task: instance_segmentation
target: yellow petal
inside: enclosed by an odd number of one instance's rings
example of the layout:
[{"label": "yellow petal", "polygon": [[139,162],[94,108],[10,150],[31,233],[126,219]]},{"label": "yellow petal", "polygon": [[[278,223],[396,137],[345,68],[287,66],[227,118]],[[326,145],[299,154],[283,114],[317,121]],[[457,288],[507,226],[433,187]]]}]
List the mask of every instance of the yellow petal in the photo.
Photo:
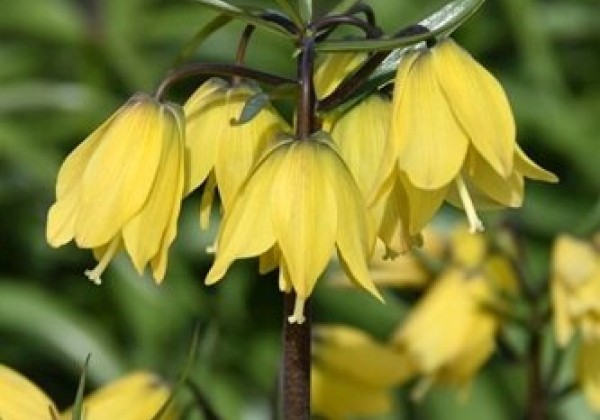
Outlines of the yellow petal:
[{"label": "yellow petal", "polygon": [[4,420],[53,420],[51,413],[57,413],[55,405],[39,388],[17,372],[5,366],[0,364],[0,417]]},{"label": "yellow petal", "polygon": [[587,401],[595,411],[600,411],[600,341],[596,340],[583,340],[580,350],[577,363],[577,377]]},{"label": "yellow petal", "polygon": [[409,233],[409,205],[407,193],[398,179],[398,175],[394,174],[391,180],[393,186],[389,194],[381,196],[375,204],[368,209],[375,215],[375,219],[379,227],[379,236],[385,244],[388,250],[396,254],[403,253],[407,251],[416,241]]},{"label": "yellow petal", "polygon": [[515,141],[516,135],[515,125],[510,105],[502,87],[494,77],[465,51],[457,45],[450,39],[446,39],[431,49],[432,64],[435,69],[439,83],[449,103],[451,109],[475,148],[500,176],[508,177],[513,169],[513,155],[516,145]]},{"label": "yellow petal", "polygon": [[[134,372],[103,387],[84,399],[83,408],[86,420],[111,420],[115,419],[126,420],[145,420],[153,418],[158,412],[169,397],[171,393],[170,389],[155,375],[147,372]],[[165,419],[175,419],[179,417],[172,409],[166,413]],[[63,420],[70,419],[72,414],[69,410],[62,415]]]},{"label": "yellow petal", "polygon": [[556,340],[560,346],[564,347],[569,343],[574,333],[573,322],[568,311],[568,299],[566,290],[560,278],[554,277],[551,282],[551,286],[552,308],[554,329]]},{"label": "yellow petal", "polygon": [[222,100],[228,83],[221,79],[211,78],[201,85],[188,100],[184,106],[186,121],[186,133],[185,137],[186,149],[186,164],[185,195],[189,194],[203,182],[213,168],[216,160],[220,131],[219,127],[230,122],[221,120],[221,115],[214,111],[216,101]]},{"label": "yellow petal", "polygon": [[544,169],[539,166],[534,162],[517,146],[515,154],[515,170],[521,174],[529,178],[536,180],[554,183],[558,182],[558,177],[554,174]]},{"label": "yellow petal", "polygon": [[455,178],[463,164],[467,151],[468,139],[450,109],[447,99],[439,85],[435,70],[431,62],[430,52],[426,51],[421,54],[412,66],[400,89],[399,97],[394,105],[391,135],[397,140],[399,149],[398,166],[401,171],[405,172],[413,185],[419,189],[437,190],[447,185]]},{"label": "yellow petal", "polygon": [[[518,170],[512,171],[507,177],[503,177],[496,173],[490,165],[478,154],[474,151],[470,168],[465,170],[463,174],[464,178],[468,179],[479,191],[493,200],[505,206],[516,208],[522,205],[524,193],[524,183],[523,178],[518,172]],[[477,198],[473,200],[478,208]]]},{"label": "yellow petal", "polygon": [[211,172],[207,180],[203,190],[200,208],[200,226],[202,230],[206,230],[209,228],[211,212],[214,200],[215,190],[217,186],[216,183],[216,177],[214,173],[215,172]]},{"label": "yellow petal", "polygon": [[[349,170],[332,147],[329,153],[320,154],[318,158],[323,161],[321,165],[324,181],[332,185],[336,196],[338,225],[336,242],[339,260],[349,278],[356,285],[367,291],[380,300],[383,300],[372,280],[368,271],[367,263],[370,259],[375,244],[372,232],[374,228],[366,211],[364,199]],[[324,146],[329,147],[326,142],[321,142]]]},{"label": "yellow petal", "polygon": [[129,219],[136,214],[145,203],[154,182],[163,147],[163,135],[160,108],[156,101],[146,96],[140,96],[123,109],[121,113],[107,128],[103,135],[100,143],[90,160],[83,175],[81,188],[80,209],[75,227],[77,245],[84,248],[93,248],[108,242]]},{"label": "yellow petal", "polygon": [[451,234],[451,246],[453,257],[453,262],[468,270],[475,268],[482,263],[487,252],[487,244],[486,239],[483,235],[471,233],[467,227],[461,225],[461,226],[453,230]]},{"label": "yellow petal", "polygon": [[[272,107],[266,107],[249,122],[239,125],[232,125],[230,121],[238,119],[247,100],[257,92],[245,86],[228,89],[226,96],[220,101],[214,103],[210,111],[215,113],[213,131],[215,138],[219,143],[215,164],[215,173],[218,187],[223,207],[227,211],[235,194],[248,175],[253,166],[271,143],[286,127],[285,123]],[[219,113],[218,120],[216,113]]]},{"label": "yellow petal", "polygon": [[289,142],[282,142],[263,157],[247,180],[241,187],[232,204],[230,210],[226,213],[221,225],[217,241],[218,247],[215,261],[205,280],[205,284],[213,284],[222,278],[230,265],[235,259],[256,256],[262,254],[272,247],[275,241],[269,207],[273,181],[289,151]]},{"label": "yellow petal", "polygon": [[[348,166],[364,196],[369,197],[382,186],[375,184],[388,178],[394,166],[395,157],[387,159],[391,155],[390,148],[389,126],[391,122],[391,102],[378,95],[371,95],[365,99],[337,121],[331,133],[333,139],[341,156]],[[387,164],[382,168],[382,162]]]},{"label": "yellow petal", "polygon": [[305,298],[309,296],[318,278],[324,270],[333,252],[336,236],[338,211],[332,186],[322,175],[322,165],[330,163],[320,160],[316,155],[333,153],[329,148],[313,140],[294,142],[273,181],[271,212],[274,232],[283,257],[286,261],[291,281],[298,296]]},{"label": "yellow petal", "polygon": [[58,247],[63,245],[72,240],[75,234],[75,222],[77,217],[79,200],[80,196],[79,192],[79,188],[75,188],[51,206],[48,213],[46,229],[46,238],[48,243],[53,247]]},{"label": "yellow petal", "polygon": [[259,257],[259,274],[263,275],[275,269],[279,265],[281,253],[278,246],[274,246]]},{"label": "yellow petal", "polygon": [[359,329],[339,325],[341,326],[320,326],[315,329],[316,342],[314,346],[314,357],[317,363],[335,371],[339,374],[373,387],[390,387],[401,384],[413,374],[413,369],[404,355],[390,346],[377,342]]},{"label": "yellow petal", "polygon": [[571,287],[576,287],[580,285],[591,278],[598,264],[596,253],[591,245],[583,241],[578,240],[567,235],[560,235],[556,241],[553,250],[552,261],[552,265],[554,273],[561,277],[565,283]]},{"label": "yellow petal", "polygon": [[433,217],[441,206],[448,190],[447,186],[441,188],[437,190],[425,190],[419,189],[412,185],[406,176],[401,176],[397,182],[401,182],[404,190],[408,198],[408,210],[409,214],[408,218],[409,234],[412,236],[418,234]]},{"label": "yellow petal", "polygon": [[362,383],[350,380],[346,377],[325,369],[313,367],[311,377],[311,411],[323,416],[329,420],[342,420],[359,416],[371,417],[389,412],[392,407],[392,395],[390,390],[386,388],[372,387]]},{"label": "yellow petal", "polygon": [[172,112],[170,108],[163,107],[161,119],[163,120],[159,128],[163,134],[163,149],[154,184],[143,207],[123,228],[124,245],[134,264],[139,274],[143,273],[145,266],[162,247],[165,252],[174,237],[168,239],[168,244],[163,245],[163,239],[168,228],[176,222],[182,197],[183,143],[183,127],[178,119]]},{"label": "yellow petal", "polygon": [[338,85],[342,82],[344,78],[351,74],[366,58],[366,54],[360,53],[332,53],[326,55],[324,60],[318,65],[314,75],[314,83],[317,98],[321,99],[332,93]]}]

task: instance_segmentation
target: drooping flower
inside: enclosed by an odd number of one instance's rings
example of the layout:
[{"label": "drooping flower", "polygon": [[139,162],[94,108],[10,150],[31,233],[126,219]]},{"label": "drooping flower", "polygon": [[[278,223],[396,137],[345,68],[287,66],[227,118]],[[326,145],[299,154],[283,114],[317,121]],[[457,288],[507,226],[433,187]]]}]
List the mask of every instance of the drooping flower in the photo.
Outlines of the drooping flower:
[{"label": "drooping flower", "polygon": [[366,98],[340,118],[333,123],[331,135],[339,150],[342,157],[352,172],[363,195],[367,199],[369,206],[369,212],[373,218],[377,229],[377,234],[383,241],[391,254],[396,254],[406,251],[411,243],[417,242],[414,238],[409,237],[407,228],[408,204],[404,199],[407,195],[402,191],[396,191],[395,201],[388,198],[395,192],[391,190],[380,193],[392,169],[393,161],[386,157],[392,148],[390,143],[389,128],[391,117],[391,102],[383,96],[375,94]]},{"label": "drooping flower", "polygon": [[367,265],[374,245],[371,240],[370,226],[363,197],[351,174],[326,134],[320,131],[306,140],[285,140],[270,150],[256,166],[236,195],[221,225],[217,241],[217,250],[215,262],[206,278],[206,284],[213,284],[222,278],[234,259],[259,256],[276,247],[279,255],[274,261],[280,267],[280,289],[286,293],[293,289],[296,294],[296,306],[290,322],[304,322],[303,307],[319,276],[323,273],[335,248],[349,277],[356,284],[379,298],[379,294],[369,276]]},{"label": "drooping flower", "polygon": [[482,236],[470,234],[466,228],[458,227],[452,234],[452,254],[449,266],[432,284],[405,321],[398,329],[393,340],[399,350],[405,353],[421,377],[413,395],[420,399],[434,384],[444,384],[459,388],[466,392],[472,379],[481,366],[488,360],[495,348],[495,337],[502,321],[500,313],[506,310],[503,295],[518,293],[516,275],[509,262],[502,256],[488,253],[486,242]]},{"label": "drooping flower", "polygon": [[58,247],[72,240],[81,248],[92,249],[99,262],[96,268],[85,273],[93,282],[100,283],[100,276],[117,251],[123,247],[130,256],[137,271],[141,274],[149,262],[156,282],[163,280],[166,269],[168,249],[176,236],[177,222],[183,191],[184,174],[183,149],[184,120],[180,108],[172,104],[162,104],[145,94],[137,94],[97,129],[67,157],[58,174],[56,190],[56,202],[49,210],[47,225],[47,240],[51,246]]},{"label": "drooping flower", "polygon": [[516,144],[515,125],[509,103],[501,86],[493,76],[450,39],[444,39],[433,47],[411,51],[401,60],[396,77],[391,131],[394,147],[392,155],[397,157],[398,175],[395,182],[402,184],[408,195],[409,209],[409,234],[417,234],[446,199],[452,204],[464,208],[472,231],[481,231],[483,227],[475,208],[519,207],[522,203],[525,177],[548,182],[556,182],[557,178],[531,161]]},{"label": "drooping flower", "polygon": [[483,276],[467,278],[464,272],[453,268],[440,277],[412,311],[406,321],[399,329],[394,340],[399,349],[405,353],[422,378],[414,392],[415,398],[421,398],[436,382],[466,389],[475,373],[490,356],[495,348],[495,336],[499,323],[495,316],[486,307],[492,297],[489,285]]},{"label": "drooping flower", "polygon": [[577,368],[577,377],[588,403],[596,410],[600,410],[600,302],[598,298],[600,294],[600,239],[597,243],[578,240],[567,235],[560,235],[556,241],[553,249],[551,286],[555,334],[559,345],[563,347],[570,343],[576,332],[580,332],[582,340],[578,355]]},{"label": "drooping flower", "polygon": [[[115,419],[130,420],[147,420],[156,415],[168,399],[171,393],[169,388],[154,374],[140,371],[129,374],[103,387],[84,399],[83,404],[83,412],[85,420],[111,420]],[[70,409],[59,415],[54,403],[44,392],[22,375],[4,365],[0,365],[0,417],[4,420],[54,420],[60,418],[65,420],[73,418]],[[180,417],[172,406],[163,417],[167,419],[175,420]]]},{"label": "drooping flower", "polygon": [[404,356],[387,344],[378,342],[360,330],[344,326],[320,326],[316,328],[311,380],[311,390],[312,412],[329,420],[344,419],[356,416],[371,416],[385,414],[392,409],[393,387],[405,382],[412,374],[412,367]]},{"label": "drooping flower", "polygon": [[214,195],[214,189],[218,189],[222,204],[225,210],[229,208],[236,192],[247,176],[253,166],[277,135],[288,130],[287,124],[272,107],[268,106],[261,110],[251,121],[241,124],[236,123],[246,102],[259,91],[247,84],[243,83],[233,86],[221,79],[212,78],[205,82],[188,100],[184,106],[186,121],[186,153],[188,168],[184,190],[188,194],[206,181],[201,207],[201,226],[207,228]]}]

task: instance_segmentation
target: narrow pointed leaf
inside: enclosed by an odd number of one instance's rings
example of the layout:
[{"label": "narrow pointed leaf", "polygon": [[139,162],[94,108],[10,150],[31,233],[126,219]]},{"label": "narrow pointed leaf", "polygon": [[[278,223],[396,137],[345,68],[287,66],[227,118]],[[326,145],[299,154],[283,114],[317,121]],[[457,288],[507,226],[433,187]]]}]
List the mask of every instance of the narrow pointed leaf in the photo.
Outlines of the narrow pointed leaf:
[{"label": "narrow pointed leaf", "polygon": [[227,24],[232,20],[231,16],[224,14],[219,14],[205,25],[189,40],[188,40],[175,60],[172,67],[175,68],[181,66],[184,62],[188,61],[206,39],[215,32]]},{"label": "narrow pointed leaf", "polygon": [[255,13],[240,8],[221,0],[194,0],[209,8],[231,17],[236,18],[250,24],[256,25],[256,26],[274,33],[291,38],[291,34],[279,26],[263,19]]},{"label": "narrow pointed leaf", "polygon": [[[436,12],[420,22],[420,24],[428,28],[430,32],[421,34],[404,36],[395,38],[387,38],[376,40],[362,40],[350,41],[334,40],[320,43],[317,47],[317,51],[360,51],[391,50],[408,47],[427,40],[433,37],[446,36],[462,25],[466,20],[476,12],[479,7],[483,4],[484,0],[456,0],[448,4]],[[397,62],[401,55],[401,50],[397,60],[391,60],[385,65],[388,71],[393,67],[397,67]]]},{"label": "narrow pointed leaf", "polygon": [[82,370],[76,396],[73,407],[72,420],[83,420],[83,400],[86,382],[87,371],[89,363],[91,356],[89,353],[85,360]]}]

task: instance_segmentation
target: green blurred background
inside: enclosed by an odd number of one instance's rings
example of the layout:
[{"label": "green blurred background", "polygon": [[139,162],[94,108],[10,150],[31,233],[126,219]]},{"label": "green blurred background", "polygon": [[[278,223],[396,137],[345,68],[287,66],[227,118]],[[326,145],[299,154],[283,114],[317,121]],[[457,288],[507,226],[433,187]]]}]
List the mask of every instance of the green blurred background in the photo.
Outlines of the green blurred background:
[{"label": "green blurred background", "polygon": [[[97,288],[82,273],[95,264],[90,253],[70,245],[54,251],[45,243],[45,216],[54,196],[54,179],[64,156],[135,91],[151,91],[168,70],[182,45],[215,14],[188,0],[0,0],[0,362],[18,369],[43,387],[62,408],[73,400],[82,362],[90,352],[89,389],[130,370],[140,368],[156,371],[171,381],[177,378],[186,358],[195,324],[199,326],[201,345],[192,377],[225,419],[269,419],[275,388],[280,351],[281,299],[274,277],[257,278],[255,261],[236,263],[224,281],[208,289],[201,282],[213,258],[204,251],[213,235],[201,233],[198,226],[198,195],[186,199],[164,286],[156,287],[149,278],[139,278],[125,258],[117,258],[104,276],[104,284]],[[507,213],[526,236],[532,273],[545,277],[552,238],[559,232],[585,234],[600,226],[600,0],[491,0],[455,34],[462,44],[503,82],[514,107],[521,145],[535,160],[561,177],[560,185],[529,184],[524,209]],[[450,391],[435,391],[420,405],[404,407],[404,391],[399,392],[397,412],[388,418],[457,419],[515,419],[524,398],[524,368],[494,359],[476,381],[470,402],[461,405]],[[318,321],[358,325],[380,338],[385,338],[407,310],[405,302],[391,295],[385,308],[358,292],[333,290],[324,286],[316,288],[314,317]],[[248,51],[249,65],[284,75],[293,75],[292,46],[259,30]],[[383,27],[391,31],[423,18],[444,4],[442,0],[413,1],[371,0]],[[201,47],[193,60],[225,62],[232,60],[242,24],[230,24]],[[556,409],[556,418],[573,419],[594,418],[577,395]],[[314,0],[322,8],[333,2]]]}]

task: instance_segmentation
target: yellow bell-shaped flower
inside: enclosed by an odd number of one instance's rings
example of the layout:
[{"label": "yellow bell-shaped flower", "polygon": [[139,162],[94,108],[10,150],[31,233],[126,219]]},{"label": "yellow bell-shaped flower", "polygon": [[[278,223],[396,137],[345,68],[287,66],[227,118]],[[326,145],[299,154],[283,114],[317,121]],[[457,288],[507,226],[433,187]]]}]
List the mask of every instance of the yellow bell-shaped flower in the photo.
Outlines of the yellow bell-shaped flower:
[{"label": "yellow bell-shaped flower", "polygon": [[367,57],[365,53],[338,53],[325,54],[324,59],[318,64],[314,76],[314,85],[317,98],[321,99],[331,94],[345,78],[354,72]]},{"label": "yellow bell-shaped flower", "polygon": [[472,231],[481,231],[483,226],[477,215],[476,208],[519,207],[523,200],[524,177],[555,183],[557,177],[534,164],[517,146],[515,125],[510,106],[503,89],[496,79],[467,53],[450,39],[444,39],[433,47],[410,51],[400,62],[395,83],[393,113],[391,128],[394,148],[392,155],[397,157],[398,179],[408,194],[409,206],[409,234],[417,234],[447,198],[450,203],[464,208]]},{"label": "yellow bell-shaped flower", "polygon": [[346,326],[320,326],[315,329],[315,340],[311,380],[311,390],[312,412],[327,419],[344,419],[356,416],[373,416],[387,413],[392,409],[393,388],[407,380],[412,373],[412,367],[406,357],[390,346],[376,341],[362,331]]},{"label": "yellow bell-shaped flower", "polygon": [[446,384],[467,391],[472,378],[483,364],[488,360],[495,348],[495,336],[500,324],[501,319],[491,308],[501,307],[502,302],[500,297],[502,293],[515,293],[516,281],[508,263],[492,256],[479,270],[467,270],[456,267],[449,268],[434,283],[410,314],[408,318],[399,328],[393,340],[399,350],[405,353],[414,367],[416,372],[422,376],[413,393],[415,398],[420,398],[435,384]]},{"label": "yellow bell-shaped flower", "polygon": [[213,284],[222,278],[234,259],[260,256],[276,246],[281,254],[276,260],[280,269],[280,287],[284,292],[293,288],[296,293],[296,307],[289,321],[302,323],[304,302],[311,293],[317,279],[323,273],[336,247],[348,275],[355,283],[380,299],[379,295],[369,276],[367,266],[373,247],[367,213],[362,195],[351,174],[326,134],[321,132],[305,140],[284,140],[268,152],[255,167],[236,195],[221,225],[217,241],[217,250],[215,262],[206,278],[206,284]]},{"label": "yellow bell-shaped flower", "polygon": [[[371,95],[363,100],[335,122],[331,132],[332,137],[337,146],[341,156],[349,167],[369,205],[369,212],[372,217],[377,228],[377,234],[383,241],[391,254],[396,254],[406,251],[411,243],[417,242],[414,238],[409,237],[407,228],[408,206],[405,192],[387,190],[383,193],[379,192],[389,183],[388,179],[392,169],[393,161],[387,157],[392,147],[390,143],[389,128],[391,120],[391,101],[380,95]],[[394,199],[389,199],[393,193],[400,193]]]},{"label": "yellow bell-shaped flower", "polygon": [[271,143],[279,134],[288,130],[287,124],[272,107],[265,107],[250,121],[243,124],[236,124],[245,104],[258,91],[247,84],[232,85],[221,79],[213,78],[205,82],[188,100],[184,106],[186,121],[186,148],[188,168],[184,190],[188,194],[206,181],[201,207],[201,226],[207,228],[214,195],[214,188],[218,189],[223,207],[227,211],[238,189],[248,175],[252,167]]},{"label": "yellow bell-shaped flower", "polygon": [[163,280],[166,269],[168,249],[176,236],[177,222],[183,192],[184,172],[184,121],[180,108],[172,104],[162,104],[145,94],[137,94],[96,130],[67,157],[58,174],[56,190],[56,202],[49,210],[47,225],[47,241],[56,248],[74,239],[78,247],[92,249],[99,262],[96,268],[85,273],[92,281],[100,283],[100,276],[119,248],[124,248],[130,256],[137,271],[141,274],[147,264],[151,265],[154,278],[158,281]]}]

